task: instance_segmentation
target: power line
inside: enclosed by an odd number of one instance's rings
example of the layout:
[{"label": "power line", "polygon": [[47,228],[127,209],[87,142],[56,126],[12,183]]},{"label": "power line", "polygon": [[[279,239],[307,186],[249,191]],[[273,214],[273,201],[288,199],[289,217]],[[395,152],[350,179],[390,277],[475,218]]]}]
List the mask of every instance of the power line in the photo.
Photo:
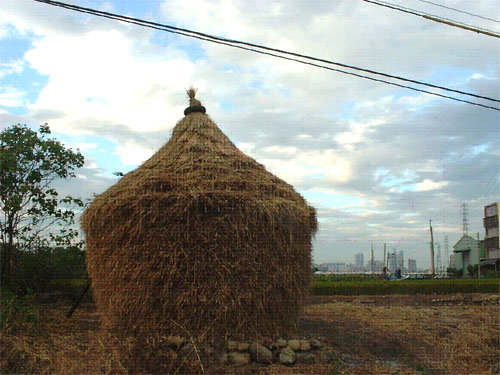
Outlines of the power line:
[{"label": "power line", "polygon": [[453,27],[457,27],[466,30],[471,31],[493,37],[500,38],[500,34],[494,31],[477,27],[472,25],[467,24],[423,12],[382,1],[362,0],[362,1],[391,9],[418,16],[436,22],[448,25]]},{"label": "power line", "polygon": [[460,10],[452,7],[450,7],[440,4],[435,3],[430,1],[424,0],[418,0],[418,1],[429,4],[439,7],[445,8],[446,9],[455,11],[460,13],[465,14],[476,17],[486,20],[492,21],[498,23],[500,23],[500,21],[490,18],[479,15],[465,11]]},{"label": "power line", "polygon": [[[137,25],[184,36],[231,47],[241,49],[308,65],[366,79],[420,92],[481,107],[500,111],[500,108],[494,107],[425,90],[363,75],[339,69],[329,67],[265,51],[272,51],[279,53],[311,60],[330,64],[400,80],[440,89],[496,102],[500,102],[498,99],[478,95],[471,93],[409,79],[375,71],[345,64],[295,53],[246,42],[218,37],[190,30],[140,19],[73,5],[50,0],[34,0],[34,1],[75,11]],[[246,46],[258,48],[264,51],[258,50]]]},{"label": "power line", "polygon": [[109,18],[152,28],[215,43],[220,42],[228,43],[237,48],[232,44],[236,44],[256,48],[288,55],[328,64],[372,74],[416,84],[478,98],[492,101],[500,103],[500,99],[492,98],[429,83],[402,77],[355,66],[333,61],[269,47],[257,44],[231,39],[219,37],[191,30],[140,19],[78,6],[51,0],[33,0],[35,1],[93,15]]}]

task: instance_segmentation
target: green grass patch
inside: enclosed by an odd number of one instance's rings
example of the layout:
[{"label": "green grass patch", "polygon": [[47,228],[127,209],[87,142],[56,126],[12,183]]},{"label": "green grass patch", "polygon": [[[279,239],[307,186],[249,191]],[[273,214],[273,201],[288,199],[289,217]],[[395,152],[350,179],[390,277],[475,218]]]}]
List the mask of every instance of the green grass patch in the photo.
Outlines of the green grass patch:
[{"label": "green grass patch", "polygon": [[399,294],[407,294],[411,295],[420,294],[439,294],[462,293],[500,293],[500,282],[496,279],[445,279],[411,280],[389,281],[371,279],[362,281],[313,281],[312,290],[311,295],[376,295]]}]

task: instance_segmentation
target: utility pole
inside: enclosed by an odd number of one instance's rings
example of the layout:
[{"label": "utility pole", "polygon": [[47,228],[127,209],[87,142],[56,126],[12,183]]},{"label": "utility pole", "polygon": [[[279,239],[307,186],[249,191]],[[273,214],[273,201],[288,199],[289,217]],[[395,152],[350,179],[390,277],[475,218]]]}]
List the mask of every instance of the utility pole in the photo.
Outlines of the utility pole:
[{"label": "utility pole", "polygon": [[371,265],[372,277],[374,277],[374,257],[373,244],[371,244]]},{"label": "utility pole", "polygon": [[435,275],[434,255],[434,246],[433,233],[431,220],[429,220],[430,226],[430,230],[431,240],[430,244],[431,256],[431,261],[432,277],[436,276]]},{"label": "utility pole", "polygon": [[480,241],[480,235],[478,231],[477,233],[478,249],[478,280],[480,277],[480,248],[481,250]]},{"label": "utility pole", "polygon": [[384,243],[384,251],[383,264],[384,268],[386,265],[386,243]]}]

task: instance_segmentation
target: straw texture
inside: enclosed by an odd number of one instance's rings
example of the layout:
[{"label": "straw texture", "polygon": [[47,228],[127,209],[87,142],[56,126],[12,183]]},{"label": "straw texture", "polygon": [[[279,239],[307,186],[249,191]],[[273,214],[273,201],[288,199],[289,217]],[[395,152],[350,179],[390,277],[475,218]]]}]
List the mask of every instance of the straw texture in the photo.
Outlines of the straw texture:
[{"label": "straw texture", "polygon": [[122,177],[117,183],[95,199],[83,215],[82,224],[87,240],[87,265],[104,330],[120,337],[142,337],[141,346],[171,334],[188,335],[211,342],[231,337],[239,339],[265,337],[284,337],[295,332],[299,311],[310,286],[311,262],[311,238],[317,229],[316,213],[290,185],[265,170],[263,166],[237,149],[206,114],[195,112],[186,116],[175,126],[171,140],[140,167]]}]

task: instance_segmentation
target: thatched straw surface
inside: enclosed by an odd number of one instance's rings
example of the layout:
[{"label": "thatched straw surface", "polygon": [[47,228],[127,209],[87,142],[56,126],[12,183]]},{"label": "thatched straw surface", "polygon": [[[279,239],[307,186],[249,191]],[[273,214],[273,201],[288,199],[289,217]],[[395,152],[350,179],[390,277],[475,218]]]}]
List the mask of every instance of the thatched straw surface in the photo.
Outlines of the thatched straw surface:
[{"label": "thatched straw surface", "polygon": [[311,269],[311,237],[316,231],[316,213],[290,185],[265,170],[263,166],[237,149],[206,114],[195,112],[189,114],[177,124],[168,143],[137,169],[125,175],[113,186],[97,197],[83,215],[82,224],[87,240],[87,264],[97,305],[101,313],[104,329],[124,335],[159,336],[175,333],[186,337],[188,332],[194,337],[202,335],[208,339],[274,337],[293,334],[304,298],[309,289]]}]

